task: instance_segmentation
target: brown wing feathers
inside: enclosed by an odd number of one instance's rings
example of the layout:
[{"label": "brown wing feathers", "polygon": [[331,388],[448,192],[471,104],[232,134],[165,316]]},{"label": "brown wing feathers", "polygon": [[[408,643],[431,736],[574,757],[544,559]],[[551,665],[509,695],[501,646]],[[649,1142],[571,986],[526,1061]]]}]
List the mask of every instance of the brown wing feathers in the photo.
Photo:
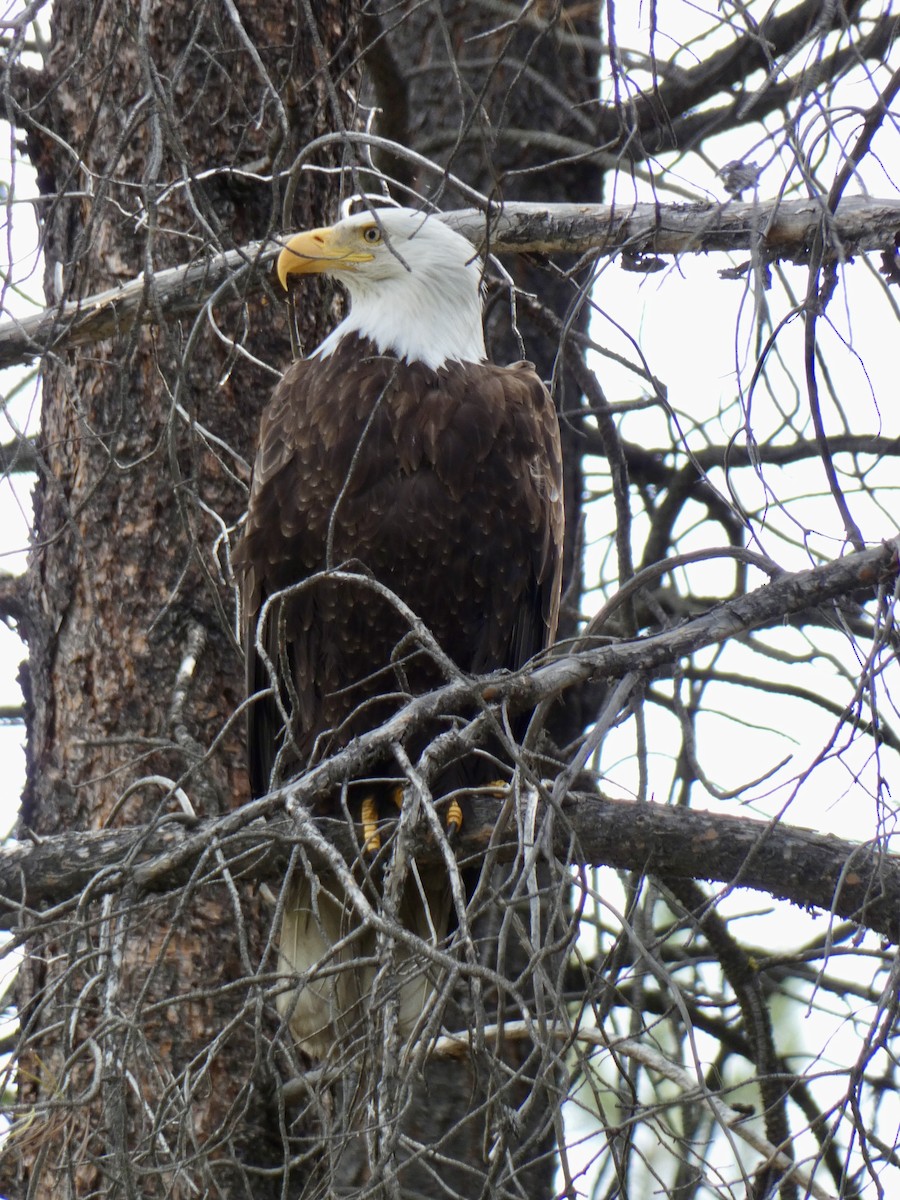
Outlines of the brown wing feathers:
[{"label": "brown wing feathers", "polygon": [[[519,667],[552,639],[557,621],[562,534],[562,487],[558,429],[551,401],[530,365],[451,364],[438,371],[375,354],[373,346],[355,336],[345,338],[330,357],[296,363],[287,371],[263,418],[246,531],[237,556],[244,583],[249,688],[270,685],[254,646],[253,631],[265,599],[327,567],[330,535],[333,567],[351,561],[393,590],[423,619],[449,657],[466,673]],[[261,638],[272,661],[290,662],[294,712],[294,750],[285,765],[296,771],[320,734],[335,729],[328,748],[334,751],[360,729],[350,718],[361,701],[370,702],[362,724],[383,719],[401,700],[404,686],[417,693],[442,682],[438,669],[421,654],[398,676],[384,670],[406,629],[389,604],[361,590],[320,580],[283,605],[281,637],[273,613]],[[249,725],[254,791],[266,791],[282,724],[274,700],[254,704]],[[371,697],[399,689],[401,697],[373,709]]]}]

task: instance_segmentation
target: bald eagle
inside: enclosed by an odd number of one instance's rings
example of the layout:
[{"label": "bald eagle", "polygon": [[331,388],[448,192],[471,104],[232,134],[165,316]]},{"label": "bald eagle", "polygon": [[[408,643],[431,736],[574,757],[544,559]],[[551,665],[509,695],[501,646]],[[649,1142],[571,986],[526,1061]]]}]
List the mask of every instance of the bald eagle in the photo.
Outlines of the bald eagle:
[{"label": "bald eagle", "polygon": [[[467,674],[519,668],[552,641],[558,618],[563,525],[562,476],[558,423],[552,399],[529,362],[503,367],[487,363],[482,323],[481,265],[471,244],[436,217],[405,209],[376,209],[291,238],[281,251],[276,270],[284,288],[292,276],[323,273],[343,282],[350,296],[349,314],[315,351],[288,368],[263,415],[245,530],[235,558],[242,588],[250,708],[248,747],[252,791],[259,796],[379,725],[411,698],[446,682],[448,661]],[[298,876],[288,889],[280,941],[281,966],[292,981],[278,1001],[295,1041],[312,1057],[324,1058],[361,1032],[375,972],[375,934],[360,924],[334,876]],[[411,873],[398,915],[410,930],[433,941],[446,935],[450,905],[448,881],[435,871]],[[424,962],[416,962],[404,942],[393,955],[401,1034],[409,1034],[431,987]],[[397,762],[389,762],[333,799],[335,810],[374,803],[399,794]],[[436,800],[497,778],[497,764],[471,754],[431,783]],[[446,659],[418,640],[393,595],[424,622]],[[444,726],[437,723],[406,745],[413,760]],[[344,567],[339,581],[327,572]]]}]

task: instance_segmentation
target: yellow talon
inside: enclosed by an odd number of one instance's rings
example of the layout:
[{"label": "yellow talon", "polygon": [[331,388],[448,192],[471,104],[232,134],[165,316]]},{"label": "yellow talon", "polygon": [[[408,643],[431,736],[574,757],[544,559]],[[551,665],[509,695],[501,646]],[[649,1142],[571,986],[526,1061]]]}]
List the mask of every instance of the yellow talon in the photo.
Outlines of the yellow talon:
[{"label": "yellow talon", "polygon": [[463,823],[463,815],[461,807],[457,799],[452,799],[448,807],[447,818],[446,824],[448,832],[452,835],[459,831]]},{"label": "yellow talon", "polygon": [[361,818],[363,829],[364,844],[363,845],[364,853],[375,854],[381,847],[381,839],[377,827],[379,815],[377,802],[374,796],[370,794],[364,797],[361,808]]},{"label": "yellow talon", "polygon": [[398,809],[402,809],[403,803],[404,790],[403,786],[398,784],[391,788],[389,796]]}]

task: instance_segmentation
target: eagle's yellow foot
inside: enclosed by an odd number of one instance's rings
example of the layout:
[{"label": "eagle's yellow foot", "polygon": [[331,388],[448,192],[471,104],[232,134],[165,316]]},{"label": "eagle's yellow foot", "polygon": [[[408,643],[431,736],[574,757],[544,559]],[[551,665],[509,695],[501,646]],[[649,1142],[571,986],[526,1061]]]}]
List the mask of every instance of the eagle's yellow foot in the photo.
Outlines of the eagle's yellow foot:
[{"label": "eagle's yellow foot", "polygon": [[448,834],[452,836],[456,834],[463,825],[463,815],[461,807],[457,799],[453,799],[450,803],[448,807],[446,822],[447,830]]},{"label": "eagle's yellow foot", "polygon": [[[363,828],[363,848],[365,853],[374,855],[380,850],[382,844],[380,834],[378,830],[379,812],[378,802],[372,793],[364,797],[361,807],[361,820]],[[402,808],[404,788],[400,785],[396,785],[389,790],[389,797],[398,808]]]},{"label": "eagle's yellow foot", "polygon": [[363,829],[363,851],[367,854],[375,854],[381,849],[381,839],[377,828],[379,815],[377,802],[374,796],[370,794],[364,797],[361,808],[361,818]]},{"label": "eagle's yellow foot", "polygon": [[[452,799],[448,806],[446,822],[448,835],[454,836],[461,828],[464,822],[462,809],[458,799]],[[497,779],[487,783],[477,790],[482,794],[486,794],[498,799],[504,799],[509,793],[510,784],[507,780]]]}]

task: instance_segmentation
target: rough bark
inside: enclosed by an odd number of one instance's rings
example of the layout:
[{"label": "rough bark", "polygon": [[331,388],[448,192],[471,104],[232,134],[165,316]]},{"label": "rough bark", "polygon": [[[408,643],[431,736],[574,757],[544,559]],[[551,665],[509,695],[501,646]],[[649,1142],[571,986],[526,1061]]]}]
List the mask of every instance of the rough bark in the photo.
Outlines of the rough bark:
[{"label": "rough bark", "polygon": [[[233,634],[233,594],[220,533],[243,511],[256,421],[276,369],[290,358],[286,322],[259,285],[221,295],[193,326],[169,311],[153,276],[210,244],[221,250],[269,234],[280,219],[280,191],[236,169],[277,170],[302,142],[334,124],[309,26],[292,2],[235,10],[172,0],[99,6],[61,0],[53,6],[51,46],[43,75],[32,82],[29,110],[16,113],[39,173],[47,299],[63,307],[143,273],[142,309],[154,313],[154,328],[111,327],[91,351],[46,347],[27,633],[30,655],[28,775],[19,836],[119,826],[153,819],[171,802],[165,779],[178,780],[193,811],[208,818],[239,806],[247,795],[241,724],[228,719],[243,700],[242,667]],[[134,892],[112,909],[86,894],[69,927],[71,936],[35,930],[17,986],[26,1046],[18,1068],[22,1126],[4,1148],[13,1191],[20,1196],[247,1194],[247,1171],[283,1158],[266,1082],[272,1023],[249,965],[264,960],[271,917],[246,885],[151,900]],[[320,175],[297,197],[296,220],[306,223],[335,201],[333,185]],[[318,34],[331,54],[340,50],[346,14],[337,0],[317,6]],[[327,313],[311,304],[301,332],[319,337]],[[280,1193],[280,1185],[263,1177],[252,1184],[256,1196]],[[335,95],[346,104],[347,75]]]}]

